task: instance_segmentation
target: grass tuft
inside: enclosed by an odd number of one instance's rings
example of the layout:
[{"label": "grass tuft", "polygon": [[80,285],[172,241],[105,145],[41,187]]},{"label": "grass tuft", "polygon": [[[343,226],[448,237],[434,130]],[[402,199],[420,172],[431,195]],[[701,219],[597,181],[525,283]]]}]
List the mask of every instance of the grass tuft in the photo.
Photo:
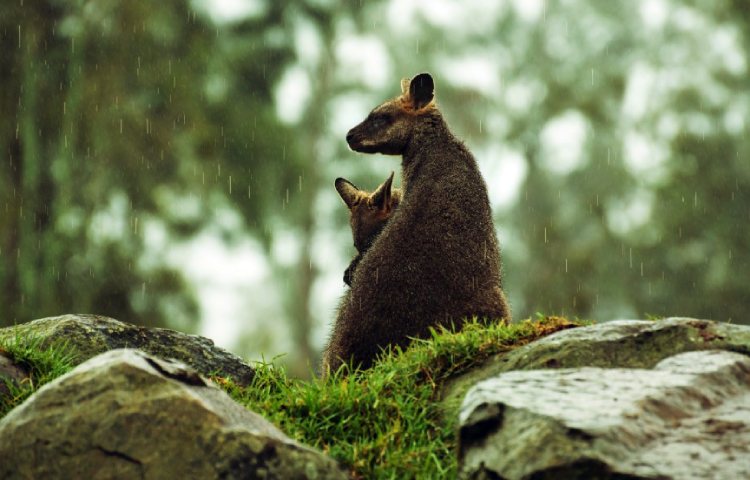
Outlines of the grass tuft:
[{"label": "grass tuft", "polygon": [[0,395],[0,419],[12,409],[24,401],[43,385],[71,370],[75,363],[75,355],[73,349],[65,342],[58,342],[48,346],[42,346],[42,339],[37,337],[23,335],[19,335],[13,338],[0,340],[0,350],[16,364],[28,373],[28,378],[18,384],[6,378],[0,378],[0,382],[4,382],[8,390],[9,395]]},{"label": "grass tuft", "polygon": [[374,367],[366,371],[355,371],[346,376],[346,366],[328,378],[305,381],[289,378],[283,369],[275,367],[272,363],[258,363],[255,379],[247,388],[241,388],[226,379],[216,379],[233,398],[277,425],[287,434],[301,442],[320,449],[348,467],[353,478],[383,479],[398,478],[453,478],[457,474],[455,426],[450,424],[456,412],[445,412],[438,399],[441,387],[447,379],[485,361],[493,355],[510,350],[553,332],[579,325],[559,317],[546,317],[509,325],[470,322],[459,332],[453,333],[442,329],[433,331],[430,339],[414,341],[411,347],[402,352],[398,349],[386,350]]}]

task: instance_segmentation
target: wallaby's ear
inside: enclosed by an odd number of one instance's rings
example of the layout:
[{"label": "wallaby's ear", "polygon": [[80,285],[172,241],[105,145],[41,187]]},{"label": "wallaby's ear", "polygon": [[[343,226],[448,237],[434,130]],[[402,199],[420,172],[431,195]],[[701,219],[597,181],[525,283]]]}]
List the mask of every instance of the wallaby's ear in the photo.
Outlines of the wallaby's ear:
[{"label": "wallaby's ear", "polygon": [[433,100],[434,94],[434,83],[432,77],[427,73],[421,73],[412,79],[410,83],[409,90],[410,99],[415,110],[418,110],[428,105]]},{"label": "wallaby's ear", "polygon": [[335,187],[337,191],[349,209],[351,210],[360,193],[359,189],[353,184],[347,180],[339,177],[335,181]]},{"label": "wallaby's ear", "polygon": [[390,175],[385,182],[378,187],[371,197],[371,204],[382,211],[389,211],[391,207],[392,185],[394,174],[392,171]]},{"label": "wallaby's ear", "polygon": [[405,95],[409,92],[410,82],[411,80],[408,78],[403,78],[401,81],[401,92],[404,96]]}]

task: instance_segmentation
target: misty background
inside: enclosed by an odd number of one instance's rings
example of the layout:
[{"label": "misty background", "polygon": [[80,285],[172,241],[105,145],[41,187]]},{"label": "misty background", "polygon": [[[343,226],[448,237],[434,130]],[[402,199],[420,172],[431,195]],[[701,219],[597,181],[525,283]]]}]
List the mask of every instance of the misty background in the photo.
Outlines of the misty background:
[{"label": "misty background", "polygon": [[503,256],[505,288],[517,320],[542,313],[599,320],[661,316],[690,316],[748,324],[750,273],[750,4],[745,0],[498,0],[280,1],[260,0],[6,0],[0,10],[0,326],[67,313],[95,313],[138,324],[198,333],[249,359],[276,358],[302,377],[317,363],[345,286],[341,276],[354,252],[346,209],[332,186],[338,175],[371,190],[400,167],[400,158],[349,152],[344,134],[379,103],[400,93],[399,80],[427,70],[435,77],[437,101],[449,125],[475,155],[488,186]]}]

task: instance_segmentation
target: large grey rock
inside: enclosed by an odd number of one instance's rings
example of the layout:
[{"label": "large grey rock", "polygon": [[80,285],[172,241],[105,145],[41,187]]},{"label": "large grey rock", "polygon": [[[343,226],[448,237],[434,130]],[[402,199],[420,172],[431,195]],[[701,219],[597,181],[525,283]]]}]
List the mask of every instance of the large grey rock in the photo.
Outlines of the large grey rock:
[{"label": "large grey rock", "polygon": [[501,373],[518,370],[581,367],[585,366],[612,368],[620,367],[639,368],[652,368],[663,359],[687,351],[722,349],[750,355],[750,326],[732,324],[688,318],[668,318],[657,321],[631,320],[620,320],[560,331],[509,352],[497,355],[481,367],[464,373],[447,383],[443,391],[443,397],[448,404],[458,406],[469,388],[481,380],[493,377]]},{"label": "large grey rock", "polygon": [[67,374],[46,385],[0,421],[0,479],[74,478],[181,479],[232,479],[237,478],[320,479],[347,478],[333,460],[290,439],[262,417],[245,409],[185,365],[159,360],[140,351],[124,349],[108,352],[83,363]]},{"label": "large grey rock", "polygon": [[167,329],[142,327],[98,315],[69,315],[45,318],[14,326],[0,329],[0,339],[9,340],[31,336],[41,339],[40,347],[43,348],[55,342],[65,341],[74,349],[79,363],[107,351],[120,348],[133,348],[145,351],[162,358],[173,358],[186,363],[204,375],[217,374],[230,377],[238,384],[244,386],[250,383],[254,375],[254,369],[245,363],[241,358],[214,345],[213,341],[207,338]]},{"label": "large grey rock", "polygon": [[750,357],[722,350],[684,353],[662,361],[652,369],[613,369],[589,368],[508,372],[479,383],[467,393],[460,414],[460,470],[462,478],[545,479],[593,479],[597,478],[660,479],[731,479],[750,478]]}]

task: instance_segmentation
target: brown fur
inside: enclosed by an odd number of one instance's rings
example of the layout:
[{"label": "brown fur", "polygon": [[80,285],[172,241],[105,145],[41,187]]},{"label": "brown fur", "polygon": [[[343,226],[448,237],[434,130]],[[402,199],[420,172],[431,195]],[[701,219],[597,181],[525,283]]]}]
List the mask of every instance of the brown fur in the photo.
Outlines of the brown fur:
[{"label": "brown fur", "polygon": [[324,373],[334,370],[347,360],[362,368],[369,367],[382,348],[389,345],[406,346],[412,337],[428,337],[430,327],[442,325],[459,327],[464,319],[475,315],[486,318],[510,320],[510,309],[501,288],[500,255],[485,184],[473,157],[466,147],[451,134],[434,102],[432,77],[422,73],[406,84],[409,89],[400,96],[375,108],[366,119],[347,134],[347,141],[352,149],[360,152],[402,155],[403,189],[400,206],[359,263],[352,286],[343,299],[324,358]]},{"label": "brown fur", "polygon": [[337,178],[335,182],[336,189],[349,210],[350,214],[350,223],[354,243],[357,253],[344,273],[344,282],[350,286],[354,273],[359,262],[365,253],[382,230],[399,205],[401,194],[400,190],[392,188],[393,172],[389,177],[371,193],[360,189],[346,179]]}]

